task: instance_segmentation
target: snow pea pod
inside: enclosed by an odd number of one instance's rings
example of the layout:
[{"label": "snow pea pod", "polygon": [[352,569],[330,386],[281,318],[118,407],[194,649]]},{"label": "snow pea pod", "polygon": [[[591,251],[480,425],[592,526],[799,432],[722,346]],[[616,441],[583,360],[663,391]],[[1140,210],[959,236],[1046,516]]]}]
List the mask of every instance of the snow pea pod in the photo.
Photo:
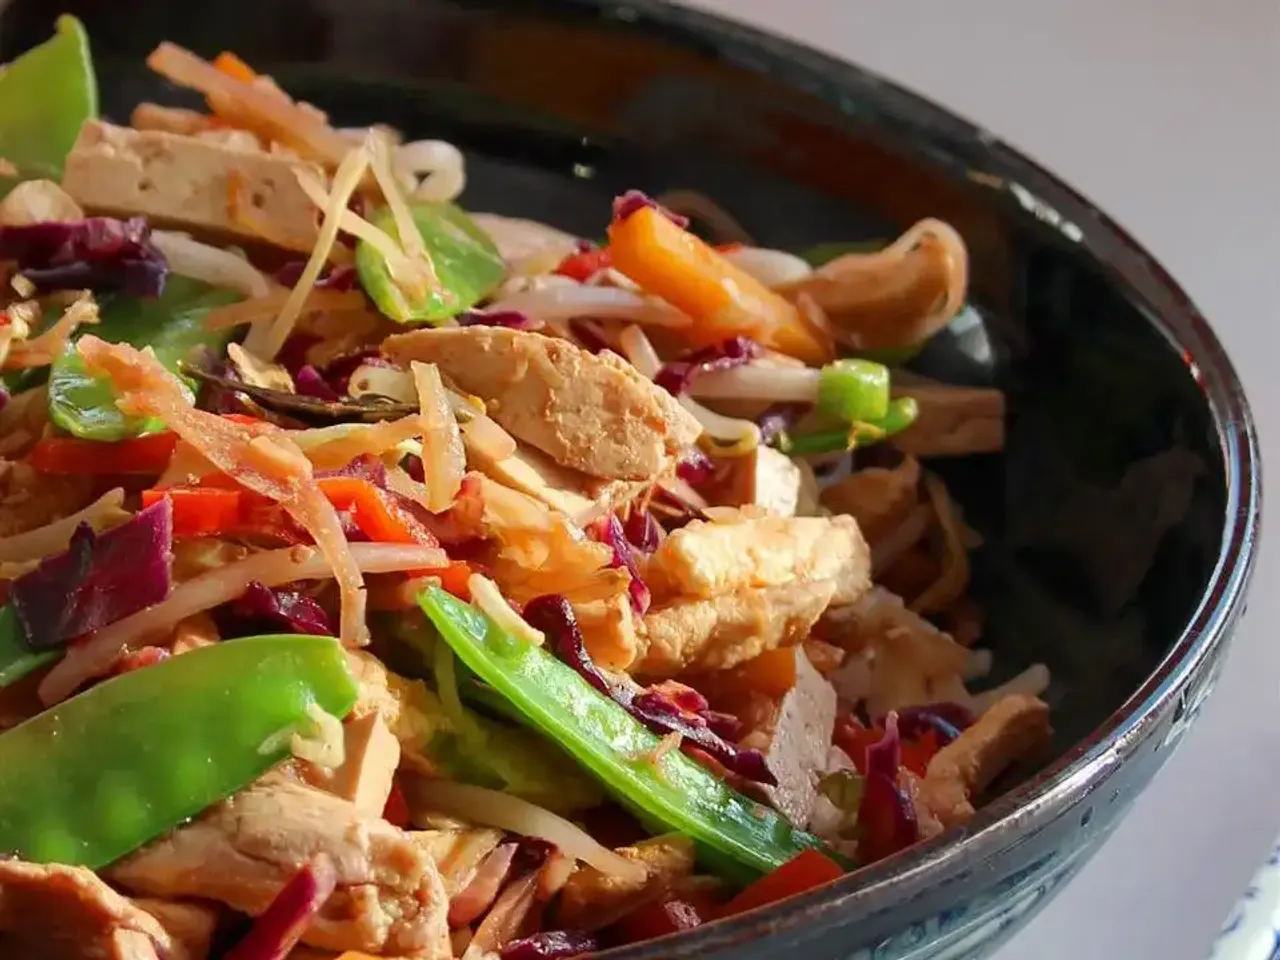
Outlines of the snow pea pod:
[{"label": "snow pea pod", "polygon": [[0,155],[17,169],[17,177],[0,177],[0,195],[6,194],[19,180],[42,178],[60,181],[65,161],[85,120],[97,115],[98,106],[97,88],[85,29],[76,18],[64,15],[57,20],[57,32],[50,40],[31,49],[5,67],[0,74]]},{"label": "snow pea pod", "polygon": [[6,603],[0,610],[0,689],[13,683],[43,666],[57,659],[62,655],[62,651],[57,649],[34,651],[29,647],[26,636],[12,603]]},{"label": "snow pea pod", "polygon": [[313,704],[338,717],[348,713],[358,693],[343,650],[333,638],[291,635],[241,639],[203,648],[109,680],[0,735],[0,852],[34,862],[53,862],[99,868],[132,851],[252,782],[289,754],[289,738],[280,732],[308,727]]},{"label": "snow pea pod", "polygon": [[[139,347],[150,346],[165,367],[177,374],[180,363],[204,346],[219,355],[235,330],[210,331],[203,326],[203,318],[212,308],[239,300],[239,294],[176,275],[169,276],[163,294],[154,300],[121,295],[103,299],[100,323],[92,329],[94,334],[111,342],[127,342]],[[126,417],[116,406],[114,393],[106,380],[89,375],[79,354],[70,346],[51,366],[49,386],[49,415],[56,424],[76,437],[110,443],[163,427],[158,421]],[[194,382],[184,377],[186,384],[194,389]]]},{"label": "snow pea pod", "polygon": [[481,612],[433,586],[422,593],[418,603],[456,654],[478,677],[508,699],[533,727],[558,743],[623,803],[647,821],[692,837],[705,850],[714,851],[716,866],[734,879],[744,881],[782,865],[804,849],[823,846],[820,840],[794,827],[774,811],[743,796],[679,751],[667,751],[654,761],[660,738],[626,713],[624,709],[592,688],[582,676],[544,649],[505,632]]},{"label": "snow pea pod", "polygon": [[[425,322],[436,324],[470,308],[495,289],[505,278],[506,266],[492,240],[461,208],[449,203],[414,204],[411,212],[439,282],[439,288],[412,302],[394,281],[383,254],[363,240],[357,244],[356,267],[362,287],[384,315],[399,323]],[[372,223],[393,237],[399,236],[392,214],[385,207],[372,216]]]}]

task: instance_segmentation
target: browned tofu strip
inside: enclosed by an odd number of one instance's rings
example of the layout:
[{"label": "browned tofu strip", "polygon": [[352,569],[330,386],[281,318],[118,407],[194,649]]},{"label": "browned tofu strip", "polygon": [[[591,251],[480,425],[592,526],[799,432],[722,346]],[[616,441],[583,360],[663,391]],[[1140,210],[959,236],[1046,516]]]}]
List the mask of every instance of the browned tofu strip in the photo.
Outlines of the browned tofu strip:
[{"label": "browned tofu strip", "polygon": [[259,242],[264,238],[233,215],[233,197],[242,194],[254,221],[269,225],[271,242],[299,252],[310,252],[317,238],[319,211],[298,185],[294,171],[300,168],[313,169],[319,176],[319,169],[293,159],[258,151],[244,150],[198,138],[157,130],[136,130],[89,119],[67,159],[62,186],[79,204],[92,211],[124,216],[142,215],[156,221],[198,231],[209,231]]},{"label": "browned tofu strip", "polygon": [[462,389],[490,402],[489,414],[517,438],[541,450],[561,465],[604,479],[652,480],[670,472],[679,453],[701,434],[700,426],[671,396],[608,350],[596,356],[562,339],[487,325],[417,331],[388,338],[382,346],[388,357],[404,366],[414,360],[433,362]]},{"label": "browned tofu strip", "polygon": [[955,740],[943,748],[931,759],[925,776],[919,784],[921,800],[946,828],[967,821],[974,813],[973,799],[1010,765],[1047,740],[1051,734],[1048,706],[1038,698],[1022,694],[1011,694],[997,702]]},{"label": "browned tofu strip", "polygon": [[939,384],[911,384],[896,388],[893,394],[914,397],[920,409],[915,423],[891,440],[903,452],[919,457],[958,456],[1001,451],[1005,443],[1005,399],[1003,393],[997,389],[954,386]]},{"label": "browned tofu strip", "polygon": [[670,889],[675,884],[691,875],[694,865],[694,844],[689,838],[678,834],[667,834],[619,848],[617,852],[626,859],[645,865],[647,872],[643,880],[631,881],[604,874],[590,866],[581,866],[568,880],[561,892],[557,920],[558,925],[565,928],[594,930],[607,925],[636,907]]},{"label": "browned tofu strip", "polygon": [[833,603],[853,603],[870,589],[870,560],[868,547],[852,517],[744,517],[732,522],[695,521],[669,535],[654,554],[646,575],[657,596],[709,597],[747,586],[762,587],[788,584],[798,580],[831,580],[834,585]]},{"label": "browned tofu strip", "polygon": [[731,668],[773,648],[799,642],[805,637],[830,602],[836,586],[829,579],[762,588],[745,588],[708,599],[677,602],[649,613],[643,621],[649,647],[633,671],[648,677],[670,677],[687,670],[719,670]]},{"label": "browned tofu strip", "polygon": [[347,721],[344,727],[344,762],[334,770],[322,770],[311,764],[303,765],[306,779],[311,784],[352,802],[363,813],[377,817],[381,816],[390,793],[401,753],[399,742],[380,713],[375,711]]}]

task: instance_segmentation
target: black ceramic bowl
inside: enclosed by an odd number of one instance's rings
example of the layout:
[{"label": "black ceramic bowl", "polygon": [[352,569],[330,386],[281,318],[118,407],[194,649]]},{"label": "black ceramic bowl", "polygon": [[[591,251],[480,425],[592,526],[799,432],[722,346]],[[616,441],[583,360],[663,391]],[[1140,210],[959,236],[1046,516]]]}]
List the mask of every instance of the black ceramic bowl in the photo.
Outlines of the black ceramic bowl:
[{"label": "black ceramic bowl", "polygon": [[703,190],[731,210],[763,244],[794,249],[826,241],[889,237],[922,216],[945,218],[962,233],[972,254],[972,308],[914,362],[920,371],[957,382],[994,383],[1009,393],[1011,414],[1007,452],[941,467],[987,542],[977,561],[978,588],[989,611],[989,641],[1008,671],[1038,660],[1051,666],[1057,740],[1054,758],[980,811],[972,823],[795,901],[672,939],[621,951],[618,957],[759,957],[803,948],[807,957],[954,958],[985,953],[1028,918],[1092,853],[1163,763],[1211,688],[1241,604],[1255,550],[1259,518],[1259,452],[1240,384],[1204,319],[1157,263],[1099,211],[1033,163],[966,122],[861,70],[734,24],[647,0],[361,0],[226,0],[205,4],[152,0],[15,0],[0,17],[0,60],[47,37],[59,5],[83,18],[91,34],[107,113],[122,119],[139,98],[178,99],[144,70],[143,59],[159,39],[170,39],[208,55],[231,48],[346,125],[387,122],[413,135],[450,139],[469,155],[468,207],[539,218],[589,236],[601,233],[611,197],[627,188]]}]

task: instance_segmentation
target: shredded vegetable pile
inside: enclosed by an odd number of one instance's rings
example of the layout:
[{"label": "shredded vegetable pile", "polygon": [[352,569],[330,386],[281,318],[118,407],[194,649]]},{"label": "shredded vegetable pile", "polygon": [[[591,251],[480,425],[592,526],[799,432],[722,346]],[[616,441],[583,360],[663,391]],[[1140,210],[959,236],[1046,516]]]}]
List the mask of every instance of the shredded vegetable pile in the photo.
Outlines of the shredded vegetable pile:
[{"label": "shredded vegetable pile", "polygon": [[982,610],[968,592],[975,534],[929,460],[1000,451],[1005,407],[1000,392],[929,382],[900,368],[965,305],[966,246],[946,223],[921,221],[887,244],[797,254],[758,246],[706,197],[628,192],[600,213],[600,244],[540,223],[463,210],[464,158],[454,146],[377,127],[343,130],[229,52],[209,62],[166,42],[147,61],[162,78],[203,98],[204,110],[140,103],[127,125],[100,118],[84,30],[64,17],[54,38],[0,72],[0,97],[36,106],[0,119],[6,178],[0,203],[0,580],[0,900],[0,951],[7,955],[264,960],[297,957],[554,960],[687,930],[787,898],[967,822],[997,777],[1036,754],[1050,735],[1043,666],[987,689]]}]

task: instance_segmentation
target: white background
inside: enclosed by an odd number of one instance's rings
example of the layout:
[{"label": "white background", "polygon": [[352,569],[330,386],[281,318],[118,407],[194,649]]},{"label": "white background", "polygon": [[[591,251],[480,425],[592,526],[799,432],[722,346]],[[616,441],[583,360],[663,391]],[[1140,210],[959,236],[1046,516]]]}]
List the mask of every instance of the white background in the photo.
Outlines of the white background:
[{"label": "white background", "polygon": [[[786,34],[873,69],[965,115],[1044,163],[1130,229],[1177,277],[1215,326],[1243,377],[1262,433],[1275,491],[1280,489],[1280,39],[1280,1],[1266,0],[684,0]],[[1215,694],[1181,747],[1106,846],[1054,902],[996,957],[1004,960],[1200,960],[1280,824],[1280,497],[1271,498],[1250,605]]]}]

